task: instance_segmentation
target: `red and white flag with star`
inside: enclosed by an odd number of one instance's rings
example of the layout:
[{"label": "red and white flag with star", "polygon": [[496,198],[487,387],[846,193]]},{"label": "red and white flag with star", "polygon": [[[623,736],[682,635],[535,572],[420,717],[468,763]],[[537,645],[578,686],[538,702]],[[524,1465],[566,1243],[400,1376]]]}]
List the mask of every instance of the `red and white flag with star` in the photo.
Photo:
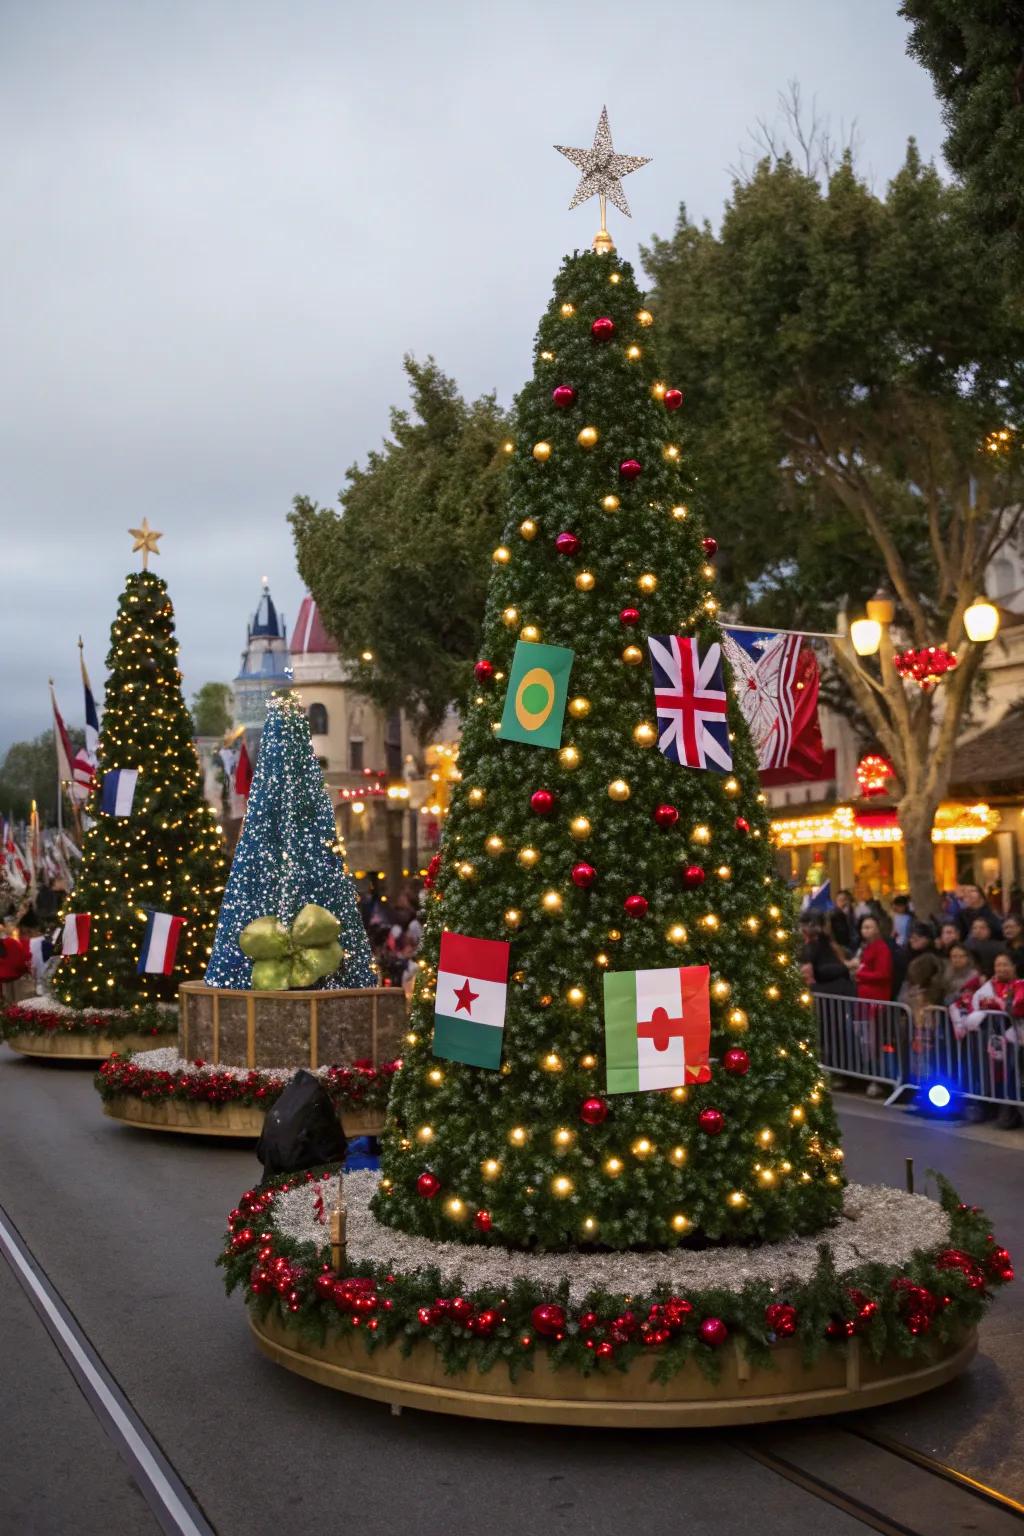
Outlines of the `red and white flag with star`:
[{"label": "red and white flag with star", "polygon": [[504,941],[481,939],[446,931],[441,938],[436,989],[433,1053],[437,1057],[495,1070],[500,1069],[506,1001],[510,946]]}]

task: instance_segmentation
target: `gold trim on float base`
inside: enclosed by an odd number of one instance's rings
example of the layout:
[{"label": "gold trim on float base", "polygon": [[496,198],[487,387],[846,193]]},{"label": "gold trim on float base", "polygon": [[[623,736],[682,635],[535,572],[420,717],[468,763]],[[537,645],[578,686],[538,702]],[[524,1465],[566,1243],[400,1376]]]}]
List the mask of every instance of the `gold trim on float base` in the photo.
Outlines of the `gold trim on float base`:
[{"label": "gold trim on float base", "polygon": [[[109,1117],[131,1127],[176,1133],[226,1137],[256,1140],[261,1135],[266,1109],[231,1102],[220,1106],[194,1102],[143,1100],[131,1095],[121,1094],[103,1102],[103,1113]],[[384,1124],[384,1111],[342,1111],[343,1129],[348,1137],[381,1134]]]},{"label": "gold trim on float base", "polygon": [[12,1049],[24,1055],[36,1058],[56,1058],[93,1063],[102,1062],[116,1051],[120,1054],[158,1049],[168,1040],[175,1041],[177,1033],[176,1027],[172,1030],[156,1035],[151,1034],[127,1035],[116,1038],[73,1032],[20,1033],[7,1037],[6,1044]]},{"label": "gold trim on float base", "polygon": [[737,1347],[722,1350],[720,1381],[710,1383],[691,1361],[667,1384],[650,1380],[653,1362],[643,1357],[625,1374],[615,1370],[584,1377],[569,1369],[555,1370],[542,1355],[513,1382],[500,1362],[485,1374],[468,1371],[457,1377],[446,1375],[442,1358],[429,1343],[417,1343],[405,1358],[397,1345],[383,1345],[369,1354],[361,1338],[336,1338],[322,1346],[303,1340],[270,1318],[258,1320],[250,1314],[250,1327],[261,1351],[277,1364],[325,1386],[389,1404],[395,1410],[406,1407],[473,1418],[606,1428],[695,1428],[807,1418],[866,1409],[903,1399],[943,1385],[965,1369],[978,1349],[974,1329],[943,1353],[934,1345],[929,1363],[912,1367],[895,1355],[876,1362],[860,1350],[860,1339],[851,1339],[843,1349],[828,1348],[810,1368],[803,1365],[800,1345],[780,1344],[773,1351],[774,1370],[752,1365]]}]

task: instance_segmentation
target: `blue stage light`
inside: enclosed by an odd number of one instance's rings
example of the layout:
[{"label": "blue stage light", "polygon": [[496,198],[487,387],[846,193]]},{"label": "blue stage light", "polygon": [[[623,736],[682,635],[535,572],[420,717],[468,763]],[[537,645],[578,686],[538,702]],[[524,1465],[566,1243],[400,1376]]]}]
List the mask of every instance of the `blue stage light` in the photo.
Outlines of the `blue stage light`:
[{"label": "blue stage light", "polygon": [[927,1092],[928,1101],[934,1108],[943,1109],[950,1105],[952,1097],[950,1090],[944,1083],[934,1083],[929,1088]]}]

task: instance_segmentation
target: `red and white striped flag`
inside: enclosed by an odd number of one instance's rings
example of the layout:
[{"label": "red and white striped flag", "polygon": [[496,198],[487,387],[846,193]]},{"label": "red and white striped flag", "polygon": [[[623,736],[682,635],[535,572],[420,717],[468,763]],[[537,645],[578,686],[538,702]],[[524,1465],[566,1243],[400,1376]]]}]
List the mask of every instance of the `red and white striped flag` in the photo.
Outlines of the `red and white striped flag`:
[{"label": "red and white striped flag", "polygon": [[63,929],[62,952],[65,956],[83,954],[88,950],[90,941],[91,918],[90,914],[74,913],[66,917]]}]

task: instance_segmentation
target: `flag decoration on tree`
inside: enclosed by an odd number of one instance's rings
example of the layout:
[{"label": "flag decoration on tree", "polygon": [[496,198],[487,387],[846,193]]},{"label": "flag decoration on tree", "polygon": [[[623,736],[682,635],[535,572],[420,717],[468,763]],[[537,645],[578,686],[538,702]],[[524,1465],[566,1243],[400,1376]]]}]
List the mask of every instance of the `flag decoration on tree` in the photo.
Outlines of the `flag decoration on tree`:
[{"label": "flag decoration on tree", "polygon": [[84,913],[73,913],[66,917],[63,927],[62,942],[62,954],[66,956],[83,955],[89,950],[90,943],[91,915]]},{"label": "flag decoration on tree", "polygon": [[446,931],[441,936],[436,987],[433,1052],[435,1056],[493,1070],[500,1069],[505,1015],[510,945],[506,942],[477,938]]},{"label": "flag decoration on tree", "polygon": [[116,769],[104,772],[102,784],[102,809],[105,815],[120,817],[130,816],[132,812],[139,774],[139,769]]},{"label": "flag decoration on tree", "polygon": [[791,727],[791,742],[786,763],[781,769],[761,769],[761,781],[765,786],[790,782],[794,779],[813,780],[831,776],[831,771],[826,765],[826,753],[823,742],[818,707],[820,684],[820,672],[817,659],[811,646],[805,642],[800,648],[797,664]]},{"label": "flag decoration on tree", "polygon": [[716,641],[702,647],[698,640],[671,635],[650,635],[648,641],[652,662],[660,751],[671,761],[687,767],[730,773],[733,765],[727,719],[727,701],[721,647]]},{"label": "flag decoration on tree", "polygon": [[710,1080],[709,1054],[710,1032],[709,967],[703,965],[604,973],[604,998],[607,1089],[609,1093],[630,1093],[666,1089]]},{"label": "flag decoration on tree", "polygon": [[758,631],[727,629],[723,630],[723,649],[732,669],[736,697],[749,728],[761,771],[788,769],[803,772],[798,765],[807,757],[816,769],[821,767],[822,753],[820,730],[817,714],[818,668],[812,651],[798,634],[768,630]]},{"label": "flag decoration on tree", "polygon": [[138,974],[142,975],[148,973],[168,976],[173,972],[180,934],[185,924],[185,919],[165,912],[150,911],[147,918],[147,924],[138,961]]},{"label": "flag decoration on tree", "polygon": [[519,640],[515,648],[498,736],[503,739],[546,748],[557,748],[561,742],[569,679],[575,653],[569,648]]}]

